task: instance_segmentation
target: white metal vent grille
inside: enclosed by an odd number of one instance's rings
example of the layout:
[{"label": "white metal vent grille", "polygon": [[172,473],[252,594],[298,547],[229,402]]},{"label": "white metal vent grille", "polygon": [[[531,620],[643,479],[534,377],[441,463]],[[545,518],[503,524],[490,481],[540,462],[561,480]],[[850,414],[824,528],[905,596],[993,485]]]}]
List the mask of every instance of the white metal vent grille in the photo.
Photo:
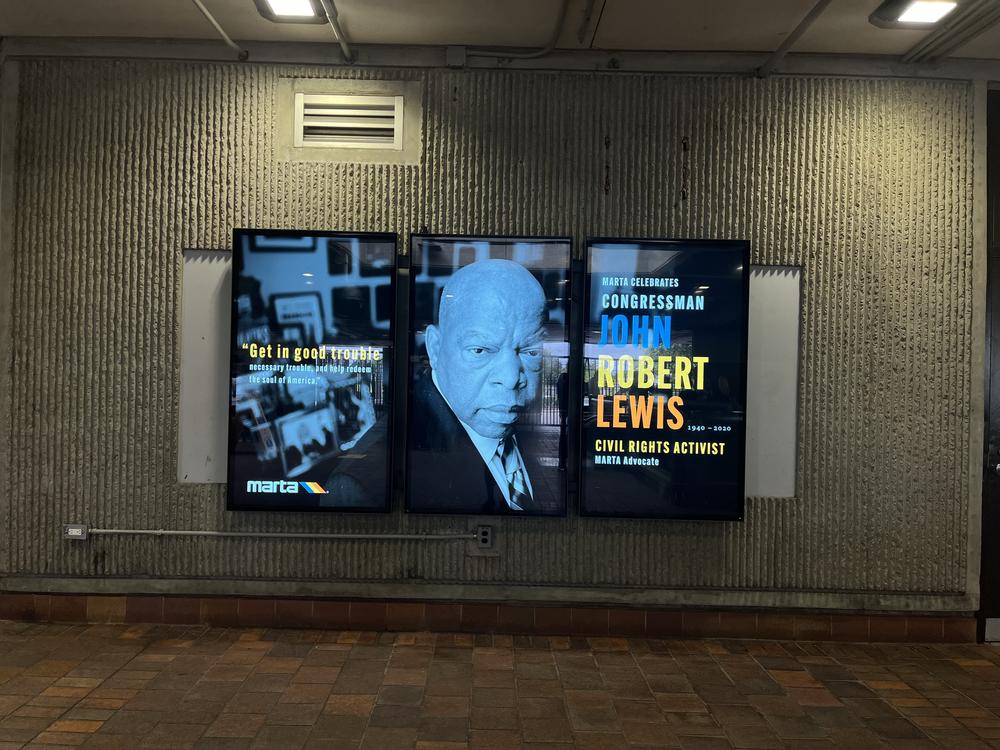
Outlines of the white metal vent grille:
[{"label": "white metal vent grille", "polygon": [[403,96],[355,95],[328,95],[296,93],[294,105],[294,146],[301,147],[355,148],[372,149],[403,150]]}]

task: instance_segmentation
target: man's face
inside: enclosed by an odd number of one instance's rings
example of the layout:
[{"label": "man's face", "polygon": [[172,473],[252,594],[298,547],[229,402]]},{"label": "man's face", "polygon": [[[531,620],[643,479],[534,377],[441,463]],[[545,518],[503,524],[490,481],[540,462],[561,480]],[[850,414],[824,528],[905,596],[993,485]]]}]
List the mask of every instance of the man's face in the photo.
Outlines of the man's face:
[{"label": "man's face", "polygon": [[441,391],[460,419],[483,437],[502,439],[510,434],[521,415],[538,394],[542,361],[544,311],[544,295],[528,286],[526,292],[516,287],[504,290],[503,285],[484,283],[480,289],[466,285],[461,295],[449,301],[450,310],[438,326],[429,327],[427,337],[428,354]]}]

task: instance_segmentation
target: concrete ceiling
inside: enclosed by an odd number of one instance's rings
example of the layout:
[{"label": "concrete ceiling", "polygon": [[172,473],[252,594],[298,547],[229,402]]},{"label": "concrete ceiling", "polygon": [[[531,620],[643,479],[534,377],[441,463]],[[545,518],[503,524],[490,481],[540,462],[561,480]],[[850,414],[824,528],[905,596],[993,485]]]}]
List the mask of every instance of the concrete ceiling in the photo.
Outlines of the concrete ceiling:
[{"label": "concrete ceiling", "polygon": [[[774,50],[812,7],[814,0],[645,0],[571,0],[558,47],[565,49],[760,52]],[[547,42],[557,21],[559,0],[336,0],[342,22],[351,41],[359,44],[541,46]],[[0,0],[0,36],[87,37],[182,39],[215,39],[215,32],[190,0]],[[879,29],[869,24],[866,18],[881,0],[834,0],[794,48],[795,52],[899,55],[910,49],[927,32]],[[323,25],[274,24],[259,16],[252,0],[203,0],[226,31],[238,41],[330,41],[330,30]],[[996,26],[956,52],[957,57],[1000,59],[1000,26]]]}]

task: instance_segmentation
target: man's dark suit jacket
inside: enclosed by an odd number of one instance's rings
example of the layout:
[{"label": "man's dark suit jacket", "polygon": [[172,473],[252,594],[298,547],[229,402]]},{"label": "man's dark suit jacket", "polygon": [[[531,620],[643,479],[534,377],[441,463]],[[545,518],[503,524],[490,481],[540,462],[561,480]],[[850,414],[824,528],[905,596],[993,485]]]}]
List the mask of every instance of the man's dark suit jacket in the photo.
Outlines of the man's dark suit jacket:
[{"label": "man's dark suit jacket", "polygon": [[[408,509],[417,512],[488,514],[528,514],[563,515],[565,507],[563,476],[554,466],[543,466],[538,459],[547,453],[530,427],[516,430],[518,446],[532,485],[533,499],[525,502],[523,512],[510,510],[492,474],[465,430],[435,386],[428,371],[418,378],[411,393],[407,477]],[[388,429],[387,418],[381,418],[349,452],[338,459],[324,485],[329,494],[316,496],[319,506],[349,509],[381,509],[386,494]]]},{"label": "man's dark suit jacket", "polygon": [[[515,430],[519,449],[533,489],[533,498],[522,503],[523,511],[513,511],[508,505],[490,470],[459,420],[443,398],[431,378],[430,371],[425,371],[417,380],[410,395],[411,401],[408,429],[409,446],[407,472],[408,510],[420,512],[487,514],[562,514],[564,501],[561,495],[554,497],[551,487],[562,486],[561,477],[550,467],[543,467],[538,460],[540,456],[538,442],[529,429]],[[554,473],[555,477],[546,479],[545,475]]]},{"label": "man's dark suit jacket", "polygon": [[388,418],[383,417],[376,422],[349,451],[338,458],[328,479],[323,484],[329,494],[316,496],[320,506],[364,510],[387,510],[389,505],[389,481],[388,449],[389,441]]}]

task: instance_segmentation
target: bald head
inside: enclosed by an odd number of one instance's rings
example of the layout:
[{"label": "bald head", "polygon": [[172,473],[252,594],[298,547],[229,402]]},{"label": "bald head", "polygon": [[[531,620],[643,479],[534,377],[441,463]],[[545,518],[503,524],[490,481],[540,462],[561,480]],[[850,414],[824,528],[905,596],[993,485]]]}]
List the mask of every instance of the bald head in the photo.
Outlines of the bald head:
[{"label": "bald head", "polygon": [[449,279],[443,290],[438,317],[438,325],[442,328],[448,328],[465,314],[468,306],[481,306],[487,297],[495,297],[505,306],[522,304],[531,312],[543,317],[545,310],[545,294],[540,284],[530,272],[518,263],[501,259],[490,259],[473,263],[460,269]]},{"label": "bald head", "polygon": [[427,329],[427,351],[440,390],[458,417],[478,433],[488,438],[503,438],[510,434],[520,416],[535,398],[539,387],[546,316],[545,293],[535,277],[521,265],[511,261],[496,259],[479,261],[457,271],[444,287],[436,326]]}]

